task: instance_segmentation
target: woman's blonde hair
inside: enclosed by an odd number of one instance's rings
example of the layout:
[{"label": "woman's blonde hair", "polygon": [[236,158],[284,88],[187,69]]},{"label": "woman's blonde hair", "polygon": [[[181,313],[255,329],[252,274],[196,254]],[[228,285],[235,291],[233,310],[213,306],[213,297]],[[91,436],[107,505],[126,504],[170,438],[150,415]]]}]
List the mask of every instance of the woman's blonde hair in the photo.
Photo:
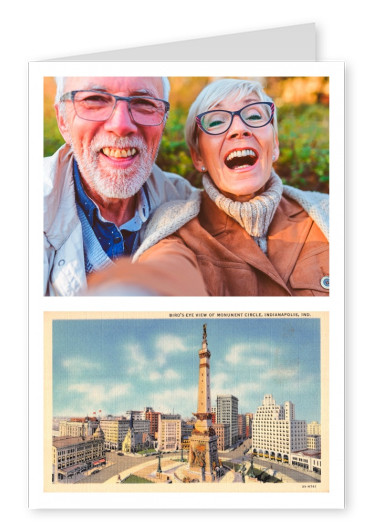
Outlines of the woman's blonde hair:
[{"label": "woman's blonde hair", "polygon": [[[233,97],[234,101],[238,101],[251,94],[255,94],[260,101],[274,102],[264,91],[261,84],[257,81],[251,80],[227,79],[220,79],[211,83],[204,88],[197,97],[191,106],[188,114],[185,129],[185,137],[189,148],[198,152],[198,127],[196,123],[196,116],[211,109],[229,96]],[[277,114],[275,108],[272,124],[275,131],[275,136],[278,136],[277,119]]]}]

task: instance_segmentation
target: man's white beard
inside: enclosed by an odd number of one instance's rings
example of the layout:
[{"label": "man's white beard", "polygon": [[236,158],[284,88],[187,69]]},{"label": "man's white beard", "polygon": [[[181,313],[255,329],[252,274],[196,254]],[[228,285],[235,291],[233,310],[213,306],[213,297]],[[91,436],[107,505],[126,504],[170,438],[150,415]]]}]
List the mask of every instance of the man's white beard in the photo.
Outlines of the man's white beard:
[{"label": "man's white beard", "polygon": [[[82,176],[89,186],[102,197],[108,198],[125,199],[134,196],[141,188],[150,175],[158,150],[153,158],[154,146],[148,147],[142,138],[136,137],[130,139],[122,138],[110,139],[104,135],[95,137],[88,147],[84,147],[81,155],[79,155],[76,145],[71,141],[71,146]],[[98,163],[99,156],[102,148],[107,146],[122,149],[128,149],[133,147],[138,150],[137,160],[128,168],[124,169],[101,168]]]}]

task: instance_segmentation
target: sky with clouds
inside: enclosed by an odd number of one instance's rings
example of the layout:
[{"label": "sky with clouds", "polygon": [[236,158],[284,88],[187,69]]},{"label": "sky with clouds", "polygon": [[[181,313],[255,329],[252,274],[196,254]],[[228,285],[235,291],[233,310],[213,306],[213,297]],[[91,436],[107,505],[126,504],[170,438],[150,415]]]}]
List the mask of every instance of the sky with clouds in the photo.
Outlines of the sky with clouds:
[{"label": "sky with clouds", "polygon": [[214,406],[218,394],[232,394],[239,399],[239,413],[255,412],[266,394],[272,394],[279,405],[290,399],[295,405],[297,420],[320,421],[320,319],[153,319],[94,320],[54,320],[53,325],[53,416],[83,416],[101,410],[103,414],[123,414],[128,410],[140,410],[149,405],[156,411],[181,414],[185,419],[197,410],[198,353],[202,343],[203,323],[207,323],[208,346],[211,353],[211,399]]}]

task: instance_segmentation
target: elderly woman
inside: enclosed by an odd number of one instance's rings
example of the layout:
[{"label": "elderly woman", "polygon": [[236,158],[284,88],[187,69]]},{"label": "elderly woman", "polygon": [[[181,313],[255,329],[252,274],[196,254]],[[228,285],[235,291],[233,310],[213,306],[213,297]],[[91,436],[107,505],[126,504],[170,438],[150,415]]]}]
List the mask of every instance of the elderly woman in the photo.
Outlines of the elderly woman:
[{"label": "elderly woman", "polygon": [[152,230],[144,232],[143,242],[135,256],[133,266],[127,266],[113,278],[125,278],[149,292],[163,295],[262,296],[326,296],[329,292],[328,196],[315,192],[304,192],[284,185],[273,169],[273,163],[278,159],[279,151],[276,108],[271,98],[267,96],[258,82],[244,80],[222,79],[210,84],[201,92],[191,107],[186,124],[186,138],[195,168],[203,174],[203,192],[191,201],[169,203],[158,208],[150,222]]}]

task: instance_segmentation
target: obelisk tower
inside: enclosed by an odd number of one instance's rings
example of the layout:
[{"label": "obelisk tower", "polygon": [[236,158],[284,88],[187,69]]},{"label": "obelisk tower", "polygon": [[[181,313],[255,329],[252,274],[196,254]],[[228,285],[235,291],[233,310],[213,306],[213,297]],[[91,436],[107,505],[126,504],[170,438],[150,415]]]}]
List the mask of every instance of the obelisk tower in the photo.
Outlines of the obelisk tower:
[{"label": "obelisk tower", "polygon": [[203,334],[202,347],[199,351],[199,375],[198,390],[197,413],[194,414],[198,419],[194,426],[196,430],[204,433],[208,430],[212,423],[210,390],[210,358],[211,354],[208,348],[206,325],[205,323],[203,326]]},{"label": "obelisk tower", "polygon": [[202,347],[199,351],[199,368],[198,399],[197,412],[193,414],[198,418],[190,439],[189,466],[189,470],[192,474],[196,474],[201,481],[214,481],[215,477],[215,468],[219,466],[217,444],[217,437],[212,426],[210,387],[210,360],[211,354],[208,347],[206,324],[203,324],[203,332]]}]

